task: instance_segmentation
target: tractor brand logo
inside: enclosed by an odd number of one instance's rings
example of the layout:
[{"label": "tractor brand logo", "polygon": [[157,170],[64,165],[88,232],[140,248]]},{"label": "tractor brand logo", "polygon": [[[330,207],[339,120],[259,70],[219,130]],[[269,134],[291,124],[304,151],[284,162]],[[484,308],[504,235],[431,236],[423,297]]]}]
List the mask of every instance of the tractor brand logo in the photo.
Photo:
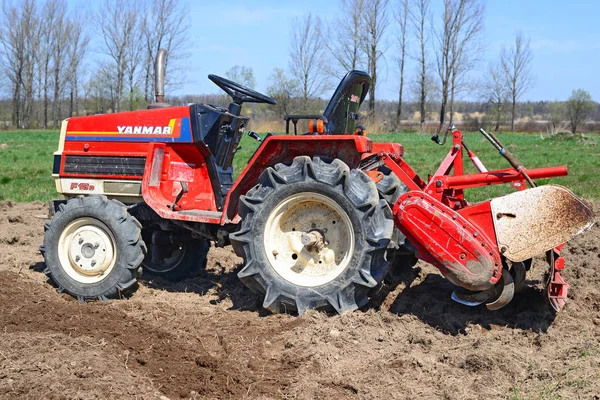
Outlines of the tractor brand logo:
[{"label": "tractor brand logo", "polygon": [[[80,121],[76,119],[72,122],[73,126],[69,123],[67,134],[67,140],[106,140],[144,142],[142,141],[175,142],[187,142],[192,140],[190,128],[189,117],[178,117],[180,118],[162,119],[150,119],[141,123],[140,118],[135,118],[131,122],[127,121],[112,123],[102,123],[94,125],[85,123],[87,124],[79,125]],[[132,122],[137,125],[128,124]]]},{"label": "tractor brand logo", "polygon": [[143,135],[171,135],[173,132],[175,123],[175,119],[172,119],[168,126],[117,126],[118,132],[121,135],[127,135],[131,134],[136,135],[136,134]]},{"label": "tractor brand logo", "polygon": [[350,102],[357,103],[359,102],[359,97],[355,95],[351,95],[350,100]]}]

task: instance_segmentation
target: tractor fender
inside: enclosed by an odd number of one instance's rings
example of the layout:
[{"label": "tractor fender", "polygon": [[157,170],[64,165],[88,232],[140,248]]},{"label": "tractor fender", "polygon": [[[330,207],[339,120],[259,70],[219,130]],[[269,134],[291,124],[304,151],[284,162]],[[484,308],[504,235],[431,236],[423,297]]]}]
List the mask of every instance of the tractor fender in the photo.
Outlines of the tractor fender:
[{"label": "tractor fender", "polygon": [[221,225],[239,222],[238,211],[238,204],[240,196],[245,194],[258,182],[258,178],[264,170],[279,163],[291,163],[295,157],[302,156],[314,157],[318,156],[341,160],[352,169],[359,165],[363,154],[372,152],[372,141],[366,137],[355,135],[314,135],[280,136],[274,135],[268,137],[263,141],[238,178],[227,195]]}]

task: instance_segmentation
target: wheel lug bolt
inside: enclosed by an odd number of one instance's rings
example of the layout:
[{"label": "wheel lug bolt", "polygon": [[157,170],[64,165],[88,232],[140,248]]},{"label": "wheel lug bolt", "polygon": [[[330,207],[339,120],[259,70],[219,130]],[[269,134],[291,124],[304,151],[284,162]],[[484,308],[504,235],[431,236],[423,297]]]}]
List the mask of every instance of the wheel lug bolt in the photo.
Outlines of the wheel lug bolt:
[{"label": "wheel lug bolt", "polygon": [[92,267],[96,265],[96,261],[94,259],[93,261],[92,259],[91,264]]},{"label": "wheel lug bolt", "polygon": [[99,243],[96,242],[94,245],[94,248],[97,249],[99,247]]},{"label": "wheel lug bolt", "polygon": [[75,260],[77,263],[80,259],[80,257],[78,254],[75,258]]},{"label": "wheel lug bolt", "polygon": [[83,238],[80,238],[78,242],[79,245],[83,244],[84,241]]}]

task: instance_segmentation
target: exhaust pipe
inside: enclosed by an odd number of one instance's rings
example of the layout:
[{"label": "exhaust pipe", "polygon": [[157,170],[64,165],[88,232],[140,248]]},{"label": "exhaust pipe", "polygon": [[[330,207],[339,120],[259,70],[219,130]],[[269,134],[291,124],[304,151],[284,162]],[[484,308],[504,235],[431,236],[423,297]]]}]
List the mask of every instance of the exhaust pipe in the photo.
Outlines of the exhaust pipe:
[{"label": "exhaust pipe", "polygon": [[164,103],[164,99],[165,93],[164,89],[165,85],[165,64],[167,53],[166,49],[162,48],[158,50],[155,62],[155,87],[156,103]]},{"label": "exhaust pipe", "polygon": [[169,103],[165,103],[165,93],[164,89],[165,83],[165,65],[167,53],[165,49],[162,48],[158,50],[155,61],[155,102],[148,105],[147,109],[155,109],[171,107]]}]

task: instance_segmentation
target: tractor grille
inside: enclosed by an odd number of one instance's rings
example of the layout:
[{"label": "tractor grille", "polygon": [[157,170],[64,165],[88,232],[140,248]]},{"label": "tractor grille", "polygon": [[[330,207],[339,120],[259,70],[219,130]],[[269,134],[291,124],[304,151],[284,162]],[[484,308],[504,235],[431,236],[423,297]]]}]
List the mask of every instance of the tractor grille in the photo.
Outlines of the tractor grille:
[{"label": "tractor grille", "polygon": [[137,196],[141,195],[141,182],[134,182],[112,181],[103,181],[103,192],[106,194],[113,194],[130,195]]},{"label": "tractor grille", "polygon": [[120,157],[106,156],[83,156],[67,155],[65,160],[64,173],[88,175],[107,175],[130,176],[142,176],[145,165],[145,157],[130,157],[124,156]]}]

